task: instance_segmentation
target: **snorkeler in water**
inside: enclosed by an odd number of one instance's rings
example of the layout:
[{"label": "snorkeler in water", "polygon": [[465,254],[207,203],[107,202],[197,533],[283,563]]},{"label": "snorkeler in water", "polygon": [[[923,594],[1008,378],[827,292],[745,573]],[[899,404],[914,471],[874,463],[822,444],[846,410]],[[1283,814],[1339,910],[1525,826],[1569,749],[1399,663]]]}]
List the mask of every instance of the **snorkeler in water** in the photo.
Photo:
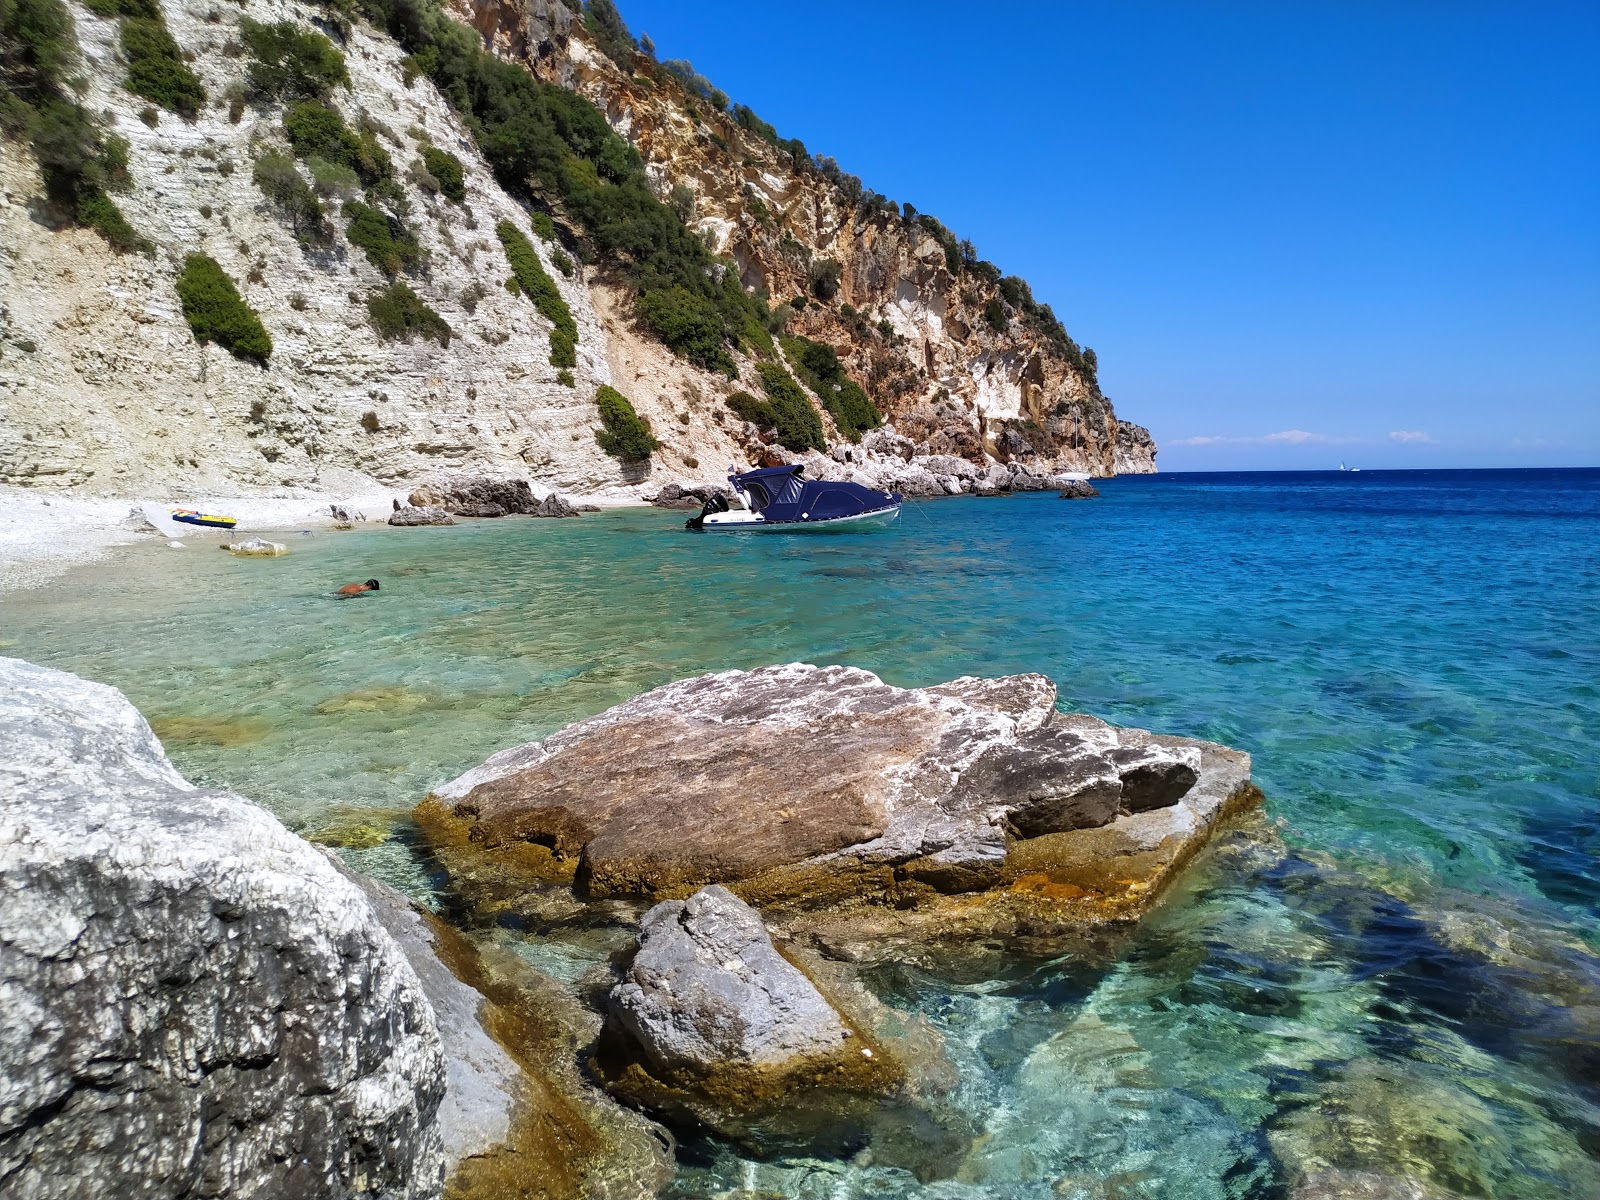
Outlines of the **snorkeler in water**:
[{"label": "snorkeler in water", "polygon": [[369,579],[363,583],[344,585],[338,589],[335,595],[341,598],[346,598],[380,590],[379,580],[375,579]]}]

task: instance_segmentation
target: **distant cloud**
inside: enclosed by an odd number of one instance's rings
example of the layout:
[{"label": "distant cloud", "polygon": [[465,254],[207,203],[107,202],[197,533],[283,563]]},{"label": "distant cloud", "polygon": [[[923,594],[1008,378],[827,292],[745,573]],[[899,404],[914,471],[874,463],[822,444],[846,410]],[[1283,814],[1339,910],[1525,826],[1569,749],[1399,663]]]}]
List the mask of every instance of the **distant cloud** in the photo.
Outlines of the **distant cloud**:
[{"label": "distant cloud", "polygon": [[1190,446],[1269,444],[1278,445],[1296,445],[1311,444],[1342,445],[1358,443],[1362,439],[1336,436],[1296,429],[1292,429],[1255,436],[1198,436],[1172,441],[1169,445]]},{"label": "distant cloud", "polygon": [[1338,440],[1323,434],[1295,429],[1268,434],[1259,440],[1268,443],[1297,444],[1315,443],[1322,444],[1329,444]]},{"label": "distant cloud", "polygon": [[1403,444],[1425,444],[1430,445],[1437,444],[1436,438],[1424,431],[1402,431],[1392,431],[1387,435],[1391,441]]}]

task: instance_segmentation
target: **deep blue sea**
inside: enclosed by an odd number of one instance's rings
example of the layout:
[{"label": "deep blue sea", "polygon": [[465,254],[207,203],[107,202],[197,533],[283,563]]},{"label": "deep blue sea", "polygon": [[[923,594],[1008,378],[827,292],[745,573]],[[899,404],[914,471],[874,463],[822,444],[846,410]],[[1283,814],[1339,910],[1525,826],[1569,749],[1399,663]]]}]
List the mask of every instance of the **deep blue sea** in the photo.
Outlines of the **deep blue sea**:
[{"label": "deep blue sea", "polygon": [[[754,1161],[715,1141],[685,1141],[674,1196],[1172,1199],[1342,1196],[1600,1197],[1600,470],[1165,475],[1104,481],[1100,500],[1062,502],[1052,494],[909,504],[896,531],[823,537],[689,535],[679,513],[635,509],[570,521],[486,521],[452,528],[293,535],[288,558],[240,561],[206,548],[145,547],[0,606],[3,651],[115,683],[148,713],[187,773],[261,799],[298,829],[397,821],[432,785],[509,746],[683,674],[796,659],[863,665],[896,684],[927,685],[965,673],[1048,672],[1063,705],[1117,722],[1217,740],[1251,751],[1269,820],[1204,857],[1113,961],[1019,961],[982,980],[906,966],[873,976],[882,999],[927,1018],[961,1076],[956,1101],[981,1135],[939,1178],[922,1180],[875,1152],[872,1129],[848,1158]],[[350,852],[356,862],[426,897],[429,883],[399,841]],[[376,575],[381,594],[342,604],[324,598],[333,585]]]}]

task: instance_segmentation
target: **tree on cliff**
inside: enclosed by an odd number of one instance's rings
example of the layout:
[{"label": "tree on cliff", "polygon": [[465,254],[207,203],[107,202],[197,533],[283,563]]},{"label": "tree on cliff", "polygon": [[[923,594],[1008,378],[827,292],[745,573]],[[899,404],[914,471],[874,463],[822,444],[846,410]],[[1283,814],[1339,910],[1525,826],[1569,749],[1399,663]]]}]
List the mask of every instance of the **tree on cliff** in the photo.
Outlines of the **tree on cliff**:
[{"label": "tree on cliff", "polygon": [[615,62],[625,70],[631,70],[631,56],[637,48],[637,43],[627,28],[613,0],[587,0],[583,7],[584,24],[604,52]]}]

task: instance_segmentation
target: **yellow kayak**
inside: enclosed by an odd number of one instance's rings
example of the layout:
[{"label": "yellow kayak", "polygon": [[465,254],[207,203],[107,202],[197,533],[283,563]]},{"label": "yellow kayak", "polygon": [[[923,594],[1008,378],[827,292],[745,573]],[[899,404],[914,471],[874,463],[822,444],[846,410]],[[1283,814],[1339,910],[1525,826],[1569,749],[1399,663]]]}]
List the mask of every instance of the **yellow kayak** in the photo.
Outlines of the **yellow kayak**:
[{"label": "yellow kayak", "polygon": [[226,516],[202,513],[197,510],[180,508],[170,509],[171,516],[174,521],[204,527],[231,529],[236,526],[236,518]]}]

